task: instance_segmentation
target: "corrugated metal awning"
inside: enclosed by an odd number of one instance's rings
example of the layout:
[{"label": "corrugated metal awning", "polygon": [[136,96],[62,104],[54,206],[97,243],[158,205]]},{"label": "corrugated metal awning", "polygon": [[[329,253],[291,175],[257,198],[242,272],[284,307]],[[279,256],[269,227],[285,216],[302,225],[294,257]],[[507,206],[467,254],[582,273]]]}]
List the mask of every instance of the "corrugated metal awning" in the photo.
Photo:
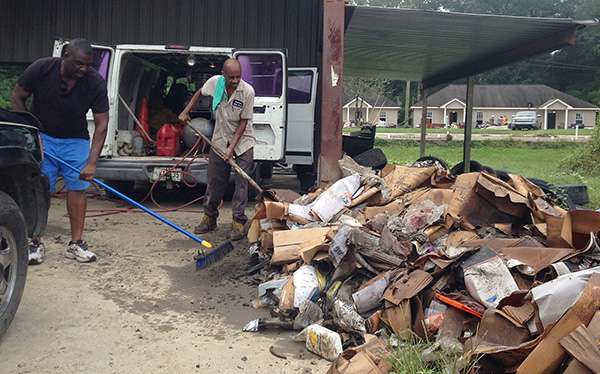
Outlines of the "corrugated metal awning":
[{"label": "corrugated metal awning", "polygon": [[423,82],[423,89],[487,71],[537,55],[550,52],[574,44],[576,31],[589,25],[596,25],[598,21],[577,21],[568,19],[516,17],[371,7],[346,6],[344,48],[344,75],[351,75]]}]

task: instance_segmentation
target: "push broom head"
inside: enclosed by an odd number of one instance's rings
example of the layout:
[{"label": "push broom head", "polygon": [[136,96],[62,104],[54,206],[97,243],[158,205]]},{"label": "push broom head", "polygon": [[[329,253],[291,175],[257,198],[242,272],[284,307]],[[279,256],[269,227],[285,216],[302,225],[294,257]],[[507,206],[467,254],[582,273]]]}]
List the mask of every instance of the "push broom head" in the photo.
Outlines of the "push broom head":
[{"label": "push broom head", "polygon": [[200,270],[204,269],[221,260],[228,254],[234,250],[234,247],[231,241],[228,240],[218,245],[205,250],[199,250],[197,255],[193,258],[196,260],[196,270]]}]

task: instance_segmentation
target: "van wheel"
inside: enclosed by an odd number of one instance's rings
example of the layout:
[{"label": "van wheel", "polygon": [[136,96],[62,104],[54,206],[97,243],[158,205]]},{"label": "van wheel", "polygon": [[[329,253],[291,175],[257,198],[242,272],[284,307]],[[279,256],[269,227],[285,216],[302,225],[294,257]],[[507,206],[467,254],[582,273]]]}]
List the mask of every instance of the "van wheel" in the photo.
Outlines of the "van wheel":
[{"label": "van wheel", "polygon": [[[122,194],[128,197],[132,196],[133,190],[134,190],[135,182],[133,181],[108,180],[104,180],[104,183],[110,187],[111,187]],[[117,195],[106,189],[105,188],[106,196],[110,199],[115,199],[119,200],[122,198]]]},{"label": "van wheel", "polygon": [[19,305],[23,292],[26,280],[28,261],[27,233],[25,221],[19,208],[12,198],[4,192],[0,192],[0,276],[0,323],[0,337],[5,333],[13,319]]},{"label": "van wheel", "polygon": [[260,177],[265,179],[272,178],[273,174],[273,163],[271,162],[265,162],[260,164]]}]

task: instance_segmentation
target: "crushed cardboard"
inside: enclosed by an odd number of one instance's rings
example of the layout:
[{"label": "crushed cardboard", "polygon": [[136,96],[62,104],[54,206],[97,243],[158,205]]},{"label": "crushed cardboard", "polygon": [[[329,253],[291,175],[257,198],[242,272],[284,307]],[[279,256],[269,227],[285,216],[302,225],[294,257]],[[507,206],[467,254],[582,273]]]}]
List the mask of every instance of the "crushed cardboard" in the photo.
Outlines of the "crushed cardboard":
[{"label": "crushed cardboard", "polygon": [[[600,212],[581,210],[566,211],[527,178],[512,174],[504,181],[486,172],[453,175],[436,163],[418,163],[402,166],[387,165],[380,173],[361,166],[345,156],[339,163],[346,177],[358,173],[361,185],[355,195],[346,194],[330,205],[345,207],[325,223],[311,211],[311,206],[327,189],[319,189],[303,196],[284,190],[264,191],[247,238],[259,246],[259,254],[270,264],[259,273],[265,282],[275,283],[281,290],[276,309],[271,305],[273,315],[287,315],[281,329],[289,325],[289,321],[301,317],[296,291],[302,291],[298,276],[295,282],[293,273],[307,265],[314,266],[319,280],[318,290],[311,292],[311,307],[324,312],[318,324],[340,335],[345,349],[334,361],[328,373],[338,374],[365,373],[390,373],[388,338],[391,334],[402,340],[415,336],[431,339],[441,350],[464,351],[464,359],[479,357],[475,373],[579,373],[596,372],[600,351],[597,346],[600,333]],[[271,328],[278,324],[264,322],[253,323],[256,329]],[[352,315],[352,324],[341,320],[342,312]],[[278,272],[289,273],[289,279],[272,276]],[[438,295],[452,305],[439,304]]]}]

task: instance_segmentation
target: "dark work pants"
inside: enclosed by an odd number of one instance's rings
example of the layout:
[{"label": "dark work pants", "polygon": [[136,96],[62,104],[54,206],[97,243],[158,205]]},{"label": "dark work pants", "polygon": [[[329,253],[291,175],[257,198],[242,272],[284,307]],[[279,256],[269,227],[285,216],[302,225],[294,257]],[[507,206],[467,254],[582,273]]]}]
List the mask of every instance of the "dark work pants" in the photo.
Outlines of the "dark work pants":
[{"label": "dark work pants", "polygon": [[[205,214],[213,218],[217,218],[219,214],[218,208],[224,196],[231,172],[231,166],[215,153],[211,147],[209,155],[206,196],[205,196],[203,205]],[[233,220],[244,225],[248,220],[245,211],[248,199],[248,181],[241,176],[236,171],[235,176],[235,189],[232,200],[232,212]],[[248,173],[253,163],[253,147],[241,155],[236,157],[235,161],[241,169]]]}]

